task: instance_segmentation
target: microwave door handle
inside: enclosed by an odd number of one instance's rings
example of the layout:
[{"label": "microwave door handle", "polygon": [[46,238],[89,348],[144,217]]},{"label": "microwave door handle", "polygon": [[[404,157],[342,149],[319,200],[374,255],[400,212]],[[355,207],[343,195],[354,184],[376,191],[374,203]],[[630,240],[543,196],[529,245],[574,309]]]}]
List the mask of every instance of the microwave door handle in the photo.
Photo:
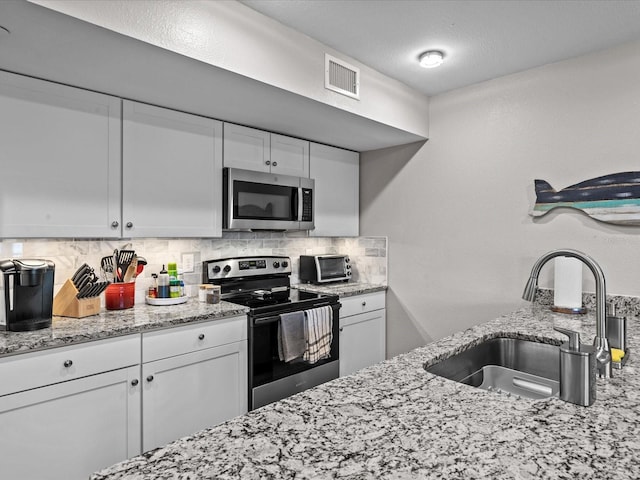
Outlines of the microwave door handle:
[{"label": "microwave door handle", "polygon": [[299,222],[303,221],[302,220],[303,206],[303,201],[302,186],[295,189],[294,197],[293,201],[296,208],[294,215],[295,219]]}]

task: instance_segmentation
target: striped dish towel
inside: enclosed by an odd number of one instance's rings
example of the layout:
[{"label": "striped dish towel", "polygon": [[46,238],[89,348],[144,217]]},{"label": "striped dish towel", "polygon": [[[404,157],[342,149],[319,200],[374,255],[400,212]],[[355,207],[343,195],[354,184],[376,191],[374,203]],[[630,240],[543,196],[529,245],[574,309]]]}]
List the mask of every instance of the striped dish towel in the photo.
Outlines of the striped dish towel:
[{"label": "striped dish towel", "polygon": [[333,309],[329,306],[325,306],[305,311],[305,331],[306,349],[302,359],[312,364],[316,363],[319,361],[330,356],[331,345],[333,338],[333,334],[332,330],[333,324]]}]

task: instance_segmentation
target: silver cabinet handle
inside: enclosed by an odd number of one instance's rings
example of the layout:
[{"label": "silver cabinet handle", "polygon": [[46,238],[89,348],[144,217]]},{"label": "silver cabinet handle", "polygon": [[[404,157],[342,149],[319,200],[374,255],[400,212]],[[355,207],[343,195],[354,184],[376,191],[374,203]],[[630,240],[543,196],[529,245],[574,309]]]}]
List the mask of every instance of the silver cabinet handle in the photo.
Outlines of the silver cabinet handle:
[{"label": "silver cabinet handle", "polygon": [[131,381],[131,385],[133,386],[137,386],[139,382],[138,379],[134,379]]},{"label": "silver cabinet handle", "polygon": [[149,377],[148,375],[146,379],[147,381],[148,382],[149,382],[153,381],[154,377],[153,375],[149,375]]},{"label": "silver cabinet handle", "polygon": [[341,333],[344,329],[344,327],[340,327],[339,330]]},{"label": "silver cabinet handle", "polygon": [[204,340],[205,336],[205,335],[201,333],[200,335],[199,333],[198,339],[200,340]]},{"label": "silver cabinet handle", "polygon": [[66,360],[65,362],[64,360],[63,366],[66,368],[68,368],[72,366],[73,365],[73,361],[71,360]]},{"label": "silver cabinet handle", "polygon": [[127,222],[126,224],[126,228],[130,228],[129,229],[133,227],[133,223],[131,222]]},{"label": "silver cabinet handle", "polygon": [[272,163],[268,160],[266,161],[265,162],[266,165],[270,165]]},{"label": "silver cabinet handle", "polygon": [[117,221],[113,221],[111,225],[112,228],[116,228],[119,227],[119,222]]},{"label": "silver cabinet handle", "polygon": [[273,161],[272,164],[274,167],[277,166],[277,161]]},{"label": "silver cabinet handle", "polygon": [[366,301],[363,301],[362,304],[363,307],[366,306]]}]

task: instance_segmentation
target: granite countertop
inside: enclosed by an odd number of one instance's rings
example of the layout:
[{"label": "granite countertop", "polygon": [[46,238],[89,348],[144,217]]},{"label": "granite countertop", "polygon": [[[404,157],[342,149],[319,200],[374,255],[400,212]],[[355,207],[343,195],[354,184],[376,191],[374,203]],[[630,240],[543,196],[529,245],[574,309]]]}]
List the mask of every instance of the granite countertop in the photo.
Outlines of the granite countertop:
[{"label": "granite countertop", "polygon": [[[0,331],[0,356],[28,352],[36,350],[64,346],[89,341],[97,340],[189,323],[246,314],[248,309],[243,306],[224,301],[213,305],[198,302],[198,298],[191,298],[184,304],[169,306],[152,306],[145,303],[138,303],[131,309],[110,311],[103,309],[99,314],[79,319],[53,316],[52,327],[30,332],[12,332]],[[314,285],[298,285],[293,287],[312,292],[336,294],[343,297],[386,290],[386,286],[352,282],[318,286]]]},{"label": "granite countertop", "polygon": [[113,466],[93,475],[92,480],[206,479],[381,479],[442,479],[576,479],[635,479],[640,478],[640,463],[636,460],[640,445],[640,361],[633,355],[640,350],[640,325],[637,317],[629,318],[628,330],[630,355],[627,365],[610,380],[598,379],[596,403],[590,407],[580,407],[555,398],[528,400],[472,388],[425,372],[422,367],[489,338],[506,336],[540,340],[558,344],[564,337],[552,329],[553,325],[579,330],[585,342],[593,338],[595,323],[592,316],[567,316],[551,313],[545,306],[533,305],[362,370],[355,374],[337,379]]},{"label": "granite countertop", "polygon": [[152,306],[145,303],[137,304],[132,308],[124,310],[102,310],[99,314],[83,318],[53,317],[51,327],[30,332],[14,332],[0,331],[0,356],[14,354],[96,340],[189,323],[246,314],[246,307],[223,301],[218,304],[208,304],[199,302],[197,298],[190,298],[186,303],[172,306]]},{"label": "granite countertop", "polygon": [[308,284],[297,284],[292,287],[304,291],[315,293],[338,295],[340,297],[345,297],[370,293],[387,290],[387,286],[378,284],[373,284],[358,282],[338,282],[334,283],[328,283],[320,285]]}]

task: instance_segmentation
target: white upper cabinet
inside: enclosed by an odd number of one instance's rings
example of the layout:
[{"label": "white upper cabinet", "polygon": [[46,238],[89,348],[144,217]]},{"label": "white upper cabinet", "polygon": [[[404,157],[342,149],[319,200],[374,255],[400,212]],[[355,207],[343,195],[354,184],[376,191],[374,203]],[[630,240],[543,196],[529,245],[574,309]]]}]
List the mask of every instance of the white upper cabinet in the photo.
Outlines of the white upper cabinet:
[{"label": "white upper cabinet", "polygon": [[309,142],[295,138],[276,134],[271,134],[271,162],[272,172],[277,173],[308,178],[310,173],[309,148]]},{"label": "white upper cabinet", "polygon": [[359,153],[334,147],[319,144],[311,143],[310,148],[310,177],[315,180],[314,203],[315,229],[309,232],[311,236],[359,236]]},{"label": "white upper cabinet", "polygon": [[122,233],[126,237],[221,237],[222,219],[222,123],[216,120],[125,100],[123,104],[123,184]]},{"label": "white upper cabinet", "polygon": [[302,177],[309,177],[309,142],[307,141],[229,123],[224,123],[224,166],[242,169]]},{"label": "white upper cabinet", "polygon": [[0,71],[0,163],[3,175],[3,184],[0,190],[0,237],[120,237],[121,157],[121,130],[120,126],[121,100],[113,97]]}]

